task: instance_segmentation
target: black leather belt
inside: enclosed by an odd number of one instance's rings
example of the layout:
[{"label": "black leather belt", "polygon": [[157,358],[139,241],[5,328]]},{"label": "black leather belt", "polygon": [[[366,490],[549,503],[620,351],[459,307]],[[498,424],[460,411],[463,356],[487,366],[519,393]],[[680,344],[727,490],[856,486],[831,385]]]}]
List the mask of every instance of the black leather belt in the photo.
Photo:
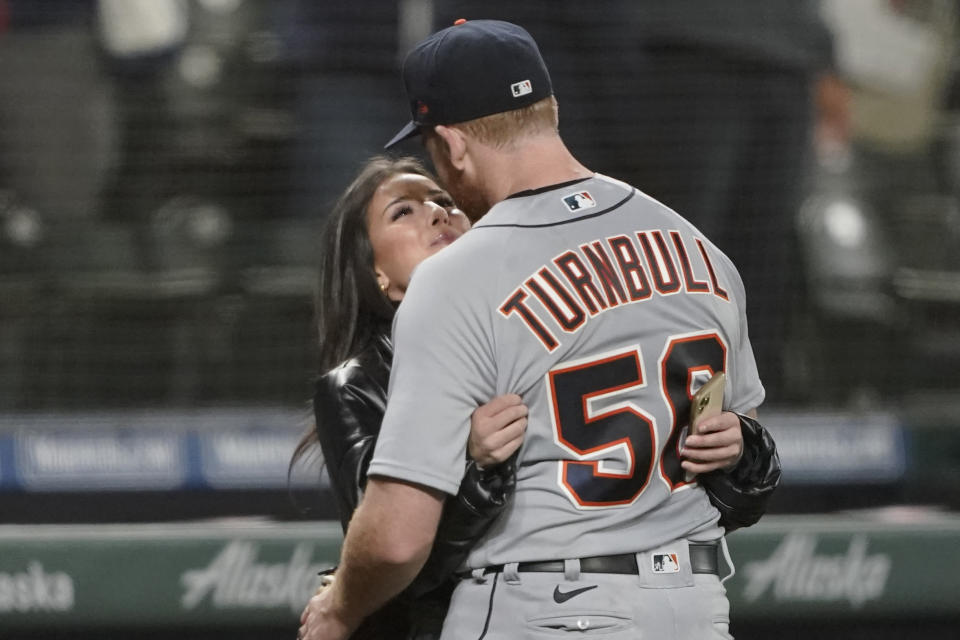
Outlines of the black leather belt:
[{"label": "black leather belt", "polygon": [[[638,574],[639,571],[635,554],[586,557],[579,560],[581,573]],[[719,574],[719,563],[718,559],[719,543],[688,543],[692,574]],[[518,564],[518,572],[541,572],[564,573],[564,560],[523,562]],[[484,568],[484,575],[503,571],[503,564]],[[469,577],[470,572],[462,572],[460,577]]]}]

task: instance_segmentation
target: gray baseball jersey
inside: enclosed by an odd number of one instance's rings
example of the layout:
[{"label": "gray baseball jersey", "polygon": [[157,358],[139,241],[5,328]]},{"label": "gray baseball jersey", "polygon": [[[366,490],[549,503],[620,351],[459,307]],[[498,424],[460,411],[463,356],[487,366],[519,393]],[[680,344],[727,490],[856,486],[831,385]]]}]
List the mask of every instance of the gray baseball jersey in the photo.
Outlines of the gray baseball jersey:
[{"label": "gray baseball jersey", "polygon": [[691,395],[714,371],[726,371],[725,408],[741,412],[759,406],[764,396],[748,338],[743,285],[729,259],[677,213],[620,181],[600,175],[513,196],[496,205],[465,237],[419,265],[394,322],[395,351],[388,405],[369,473],[410,481],[455,494],[462,476],[471,411],[500,393],[519,393],[529,408],[528,428],[519,454],[516,493],[505,511],[471,553],[466,564],[472,568],[504,563],[624,553],[649,549],[678,538],[705,540],[719,538],[718,514],[696,482],[688,482],[678,456],[678,437],[686,424]]}]

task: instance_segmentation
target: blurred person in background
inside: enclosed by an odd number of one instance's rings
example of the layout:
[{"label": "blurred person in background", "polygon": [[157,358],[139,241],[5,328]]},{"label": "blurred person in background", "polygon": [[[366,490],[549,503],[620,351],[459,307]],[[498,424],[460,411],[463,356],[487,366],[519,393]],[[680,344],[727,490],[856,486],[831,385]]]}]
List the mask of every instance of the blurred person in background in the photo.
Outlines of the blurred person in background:
[{"label": "blurred person in background", "polygon": [[789,389],[784,388],[784,347],[789,316],[803,299],[803,275],[794,224],[808,187],[819,96],[830,134],[843,138],[847,127],[843,89],[834,72],[832,35],[820,16],[818,0],[749,0],[731,3],[694,0],[646,1],[621,3],[623,23],[634,36],[631,53],[620,58],[630,63],[617,82],[630,77],[636,91],[617,90],[621,112],[626,115],[609,150],[626,182],[645,185],[647,192],[683,214],[728,254],[741,273],[748,296],[747,309],[759,372],[773,402],[788,400]]},{"label": "blurred person in background", "polygon": [[[321,371],[314,398],[315,425],[297,447],[291,465],[319,442],[345,532],[363,493],[367,471],[385,409],[393,351],[390,335],[393,313],[402,300],[414,268],[424,259],[452,243],[470,228],[470,221],[419,162],[412,158],[375,157],[367,162],[332,211],[323,239],[322,258],[316,304]],[[449,501],[430,561],[410,588],[366,621],[354,638],[430,638],[438,636],[453,586],[452,574],[471,546],[499,514],[513,485],[514,466],[507,461],[522,443],[526,410],[517,395],[504,395],[477,409],[472,419],[466,474],[457,499]]]},{"label": "blurred person in background", "polygon": [[[960,10],[955,0],[821,0],[821,12],[835,36],[836,66],[847,88],[850,117],[849,136],[818,135],[816,188],[803,212],[802,226],[810,278],[830,285],[810,288],[817,329],[812,341],[819,344],[821,367],[846,383],[828,389],[849,402],[871,407],[919,392],[934,392],[946,399],[956,397],[956,372],[960,359],[956,283],[960,269],[960,210],[956,201],[960,190],[960,128],[957,117],[957,35]],[[875,349],[882,343],[888,355],[878,361]]]},{"label": "blurred person in background", "polygon": [[353,178],[352,169],[382,149],[382,140],[392,133],[394,113],[404,105],[396,91],[395,64],[407,22],[403,15],[405,6],[419,3],[406,0],[366,0],[362,2],[317,2],[313,0],[289,0],[274,9],[285,56],[294,71],[295,83],[290,96],[296,125],[291,158],[291,185],[287,206],[292,216],[312,209],[317,201],[326,202]]},{"label": "blurred person in background", "polygon": [[5,203],[30,210],[37,221],[68,221],[92,217],[98,213],[99,191],[112,164],[113,112],[112,86],[100,66],[97,43],[91,28],[95,6],[94,0],[0,0],[0,150],[0,220]]},{"label": "blurred person in background", "polygon": [[204,203],[217,208],[224,219],[262,221],[266,215],[281,216],[288,195],[292,140],[290,87],[277,83],[279,79],[291,86],[297,78],[280,37],[279,9],[267,4],[240,0],[99,0],[97,4],[97,31],[105,64],[114,77],[119,106],[119,168],[106,193],[106,215],[119,221],[154,222],[168,210],[186,209],[190,203]]}]

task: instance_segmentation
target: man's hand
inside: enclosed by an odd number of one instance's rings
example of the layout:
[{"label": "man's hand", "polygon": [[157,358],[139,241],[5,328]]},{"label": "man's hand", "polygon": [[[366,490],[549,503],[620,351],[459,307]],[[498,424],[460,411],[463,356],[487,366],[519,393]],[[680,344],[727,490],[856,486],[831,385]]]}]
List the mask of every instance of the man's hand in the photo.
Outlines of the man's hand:
[{"label": "man's hand", "polygon": [[471,429],[468,444],[468,455],[481,468],[492,466],[507,460],[519,447],[522,442],[527,423],[528,409],[518,394],[507,394],[495,398],[475,410],[471,417]]},{"label": "man's hand", "polygon": [[308,602],[300,618],[301,626],[297,633],[298,640],[346,640],[349,636],[353,629],[337,616],[333,605],[334,601],[334,586],[322,586]]},{"label": "man's hand", "polygon": [[338,640],[346,638],[361,625],[362,621],[410,584],[428,557],[442,512],[445,496],[441,491],[420,485],[374,475],[368,477],[367,486],[363,499],[354,514],[344,540],[340,561],[332,585],[319,591],[308,603],[302,615],[298,637],[304,640]]},{"label": "man's hand", "polygon": [[726,471],[733,469],[739,461],[743,451],[743,441],[739,418],[734,413],[725,411],[717,416],[704,419],[698,426],[699,435],[688,435],[685,441],[681,452],[683,459],[681,466],[687,471],[694,474],[703,474],[719,469]]}]

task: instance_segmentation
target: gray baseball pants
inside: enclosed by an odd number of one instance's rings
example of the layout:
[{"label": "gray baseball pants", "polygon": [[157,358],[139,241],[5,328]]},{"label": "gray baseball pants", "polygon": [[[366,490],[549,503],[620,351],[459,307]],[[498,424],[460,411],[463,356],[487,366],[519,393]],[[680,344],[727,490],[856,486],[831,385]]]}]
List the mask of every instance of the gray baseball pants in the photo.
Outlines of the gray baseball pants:
[{"label": "gray baseball pants", "polygon": [[729,639],[729,603],[718,575],[692,573],[686,540],[653,551],[637,553],[637,571],[636,575],[580,572],[579,560],[565,560],[563,572],[518,571],[517,563],[505,564],[500,571],[484,574],[481,569],[462,579],[455,590],[444,625],[441,640],[499,640],[595,637],[607,640],[645,639],[658,640],[686,640]]}]

